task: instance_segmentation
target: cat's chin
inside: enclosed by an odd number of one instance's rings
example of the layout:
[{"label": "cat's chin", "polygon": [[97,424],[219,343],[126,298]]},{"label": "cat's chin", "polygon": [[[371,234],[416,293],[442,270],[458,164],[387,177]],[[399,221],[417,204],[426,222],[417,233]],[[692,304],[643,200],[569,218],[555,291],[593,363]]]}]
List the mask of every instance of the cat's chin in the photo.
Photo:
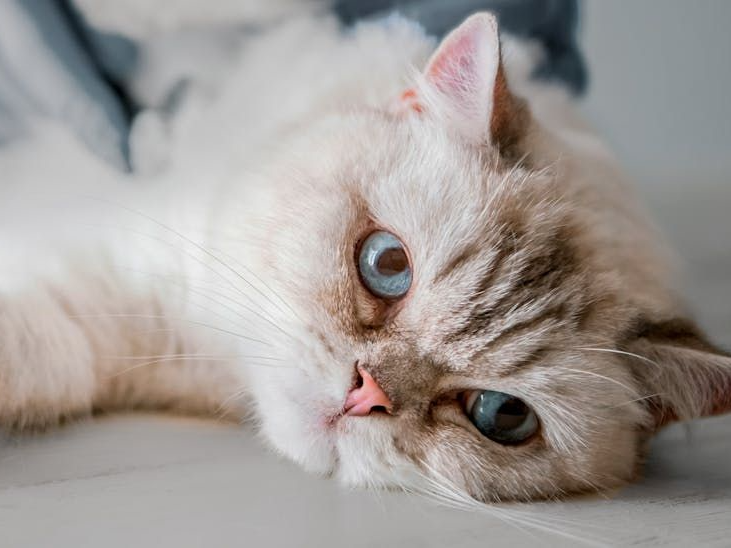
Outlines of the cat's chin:
[{"label": "cat's chin", "polygon": [[363,417],[341,417],[334,429],[334,441],[338,459],[337,467],[334,473],[338,480],[349,487],[370,488],[412,488],[422,479],[417,466],[397,449],[394,443],[394,425],[391,419],[377,415]]},{"label": "cat's chin", "polygon": [[346,486],[360,488],[401,488],[413,486],[420,478],[417,467],[395,448],[393,440],[395,433],[388,418],[376,416],[360,417],[351,417],[327,408],[320,413],[306,414],[301,408],[290,413],[272,414],[261,425],[261,432],[278,453],[302,466],[307,472],[319,475],[333,476]]},{"label": "cat's chin", "polygon": [[346,401],[353,382],[352,369],[336,364],[323,370],[321,364],[316,368],[305,360],[300,360],[297,368],[256,370],[250,379],[260,421],[259,431],[279,454],[296,463],[310,473],[334,477],[349,487],[412,487],[421,478],[415,463],[397,447],[396,441],[402,436],[400,421],[381,412],[374,412],[362,417],[345,413]]},{"label": "cat's chin", "polygon": [[278,453],[299,465],[309,473],[328,476],[334,473],[338,463],[337,451],[331,429],[318,425],[306,425],[300,420],[281,420],[272,419],[262,422],[261,431],[269,443]]}]

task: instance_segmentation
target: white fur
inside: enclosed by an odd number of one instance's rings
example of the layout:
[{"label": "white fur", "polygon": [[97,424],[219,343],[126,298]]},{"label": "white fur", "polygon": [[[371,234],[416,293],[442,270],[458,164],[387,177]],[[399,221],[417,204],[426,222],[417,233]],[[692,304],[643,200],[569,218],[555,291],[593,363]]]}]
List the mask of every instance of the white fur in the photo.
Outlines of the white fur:
[{"label": "white fur", "polygon": [[[280,26],[247,43],[214,88],[194,84],[177,112],[166,121],[149,112],[137,121],[132,146],[144,175],[124,178],[93,158],[61,130],[39,124],[35,139],[1,150],[0,254],[0,337],[17,343],[0,346],[0,387],[15,394],[12,405],[0,404],[0,415],[15,415],[8,422],[33,422],[24,410],[45,405],[49,415],[68,415],[117,406],[170,407],[187,411],[240,411],[243,392],[252,398],[261,433],[276,449],[316,473],[334,473],[350,485],[396,485],[433,491],[418,464],[395,449],[389,424],[380,419],[326,425],[339,412],[352,378],[354,356],[377,360],[383,348],[374,343],[355,342],[331,327],[333,319],[314,307],[321,287],[336,287],[346,267],[337,233],[354,221],[351,189],[366,200],[373,215],[411,244],[416,286],[429,284],[450,252],[477,236],[474,229],[500,205],[501,195],[534,174],[517,170],[488,178],[493,192],[483,204],[474,201],[485,180],[473,158],[444,131],[439,109],[394,131],[377,113],[413,81],[414,68],[423,66],[435,43],[412,24],[396,19],[343,33],[333,19],[303,19]],[[535,135],[534,154],[571,178],[568,193],[592,184],[607,205],[627,211],[622,222],[592,212],[596,233],[612,232],[650,257],[655,241],[633,230],[642,223],[618,193],[618,176],[605,150],[578,124],[563,90],[528,82],[530,57],[517,49],[508,73],[514,88],[529,96],[535,116],[556,136],[551,141]],[[553,381],[537,372],[503,382],[506,390],[525,397],[544,415],[549,439],[561,459],[581,451],[581,442],[594,436],[592,419],[578,424],[569,405],[553,401],[538,388]],[[455,281],[447,298],[435,292],[416,293],[402,313],[406,325],[423,327],[422,349],[435,354],[444,325],[429,323],[430,311],[467,304],[471,285],[485,272],[479,269],[470,277]],[[177,8],[139,25],[146,3],[78,2],[100,25],[112,14],[118,28],[146,34],[158,28],[178,27],[198,13],[192,2],[176,2]],[[628,375],[602,380],[588,372],[572,372],[579,380],[569,402],[589,404],[600,390],[609,406],[632,398],[624,386]],[[616,425],[644,421],[638,406],[601,409],[598,419]],[[248,17],[254,3],[232,2],[205,7],[213,23],[235,12]],[[652,303],[664,299],[665,274],[649,260],[645,275],[659,281],[641,297]],[[429,451],[422,464],[446,472],[444,455]],[[327,331],[332,351],[312,336],[313,325]],[[268,6],[257,18],[275,17],[290,2]],[[458,467],[448,479],[464,489],[467,481]],[[630,442],[618,432],[617,447],[631,453]],[[627,475],[625,461],[606,474]]]}]

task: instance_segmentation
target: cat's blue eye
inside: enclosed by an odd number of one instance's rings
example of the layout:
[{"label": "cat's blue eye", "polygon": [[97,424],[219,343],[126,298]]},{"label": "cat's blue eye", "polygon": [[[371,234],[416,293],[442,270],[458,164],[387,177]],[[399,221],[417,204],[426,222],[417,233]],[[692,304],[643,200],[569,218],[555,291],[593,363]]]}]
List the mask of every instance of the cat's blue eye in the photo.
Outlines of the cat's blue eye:
[{"label": "cat's blue eye", "polygon": [[473,424],[483,435],[492,440],[505,445],[521,443],[535,434],[539,425],[537,417],[533,410],[520,399],[505,393],[487,390],[473,391],[467,394],[465,406],[467,414]]},{"label": "cat's blue eye", "polygon": [[394,235],[385,231],[375,231],[368,236],[360,247],[358,259],[358,268],[362,282],[369,291],[376,296],[387,299],[399,299],[407,293],[411,285],[412,279],[412,271],[407,252],[402,242]]}]

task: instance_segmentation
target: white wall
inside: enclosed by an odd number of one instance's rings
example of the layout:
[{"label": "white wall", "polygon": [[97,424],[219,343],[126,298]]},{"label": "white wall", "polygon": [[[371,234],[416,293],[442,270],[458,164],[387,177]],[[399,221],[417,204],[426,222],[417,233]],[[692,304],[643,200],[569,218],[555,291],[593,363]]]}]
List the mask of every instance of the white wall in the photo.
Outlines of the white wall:
[{"label": "white wall", "polygon": [[701,323],[716,341],[731,349],[731,0],[584,0],[582,41],[590,72],[590,89],[583,106],[585,113],[612,147],[637,183],[641,193],[663,232],[680,256],[684,274],[685,296]]},{"label": "white wall", "polygon": [[731,0],[584,0],[582,40],[590,71],[590,88],[585,107],[586,113],[609,141],[628,167],[636,173],[696,174],[700,171],[714,175],[731,172]]}]

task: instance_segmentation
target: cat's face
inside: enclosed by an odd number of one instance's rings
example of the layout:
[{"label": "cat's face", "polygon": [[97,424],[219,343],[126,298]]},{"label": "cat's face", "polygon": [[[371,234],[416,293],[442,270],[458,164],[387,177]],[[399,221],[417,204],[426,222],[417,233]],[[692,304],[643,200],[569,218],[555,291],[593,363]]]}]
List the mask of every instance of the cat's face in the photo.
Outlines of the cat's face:
[{"label": "cat's face", "polygon": [[[523,111],[501,121],[499,58],[494,20],[484,15],[469,19],[434,55],[424,85],[440,89],[432,98],[424,86],[402,112],[358,112],[323,120],[291,145],[292,157],[279,183],[262,236],[260,274],[279,295],[268,309],[279,329],[269,329],[285,366],[256,369],[251,385],[264,433],[280,451],[315,472],[331,473],[352,485],[385,485],[445,492],[455,490],[481,500],[528,499],[616,485],[632,477],[654,416],[688,410],[661,400],[625,353],[653,343],[659,331],[642,320],[648,313],[626,294],[632,266],[609,271],[606,266],[609,249],[598,249],[592,225],[569,188],[549,171],[522,167],[502,144],[516,148],[528,124]],[[655,346],[642,352],[649,361],[658,361]],[[451,89],[458,76],[476,84]],[[469,73],[492,59],[486,75]],[[677,328],[676,336],[695,338],[688,329]],[[442,75],[457,66],[460,74]]]}]

